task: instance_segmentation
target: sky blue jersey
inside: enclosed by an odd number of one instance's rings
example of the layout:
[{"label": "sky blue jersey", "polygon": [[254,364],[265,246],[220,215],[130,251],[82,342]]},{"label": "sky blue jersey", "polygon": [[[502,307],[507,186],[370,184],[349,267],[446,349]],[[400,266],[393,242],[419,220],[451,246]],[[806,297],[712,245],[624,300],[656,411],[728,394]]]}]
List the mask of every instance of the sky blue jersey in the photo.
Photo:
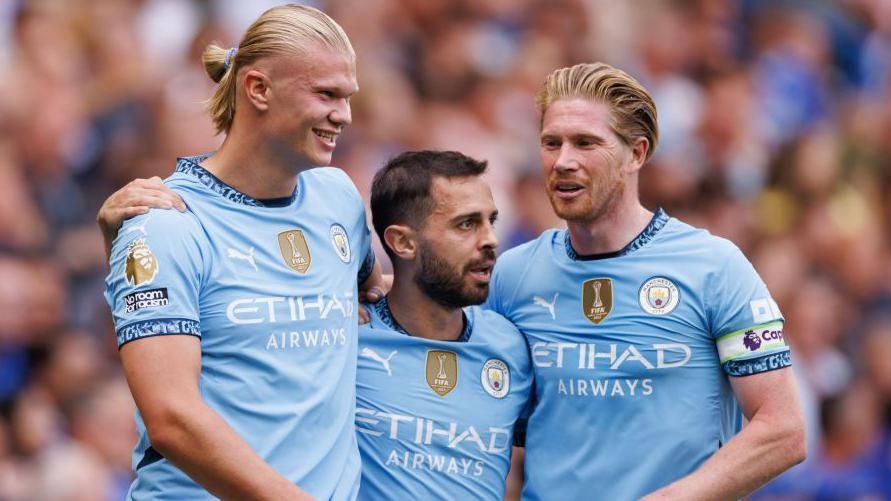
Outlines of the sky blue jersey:
[{"label": "sky blue jersey", "polygon": [[[200,391],[203,399],[273,468],[319,499],[352,499],[357,492],[360,468],[354,429],[355,373],[357,350],[357,281],[369,276],[373,261],[363,202],[346,174],[335,168],[314,168],[299,175],[295,193],[289,198],[258,201],[228,186],[198,165],[206,157],[179,158],[175,173],[165,181],[188,204],[188,211],[156,210],[125,222],[113,244],[106,298],[113,312],[119,347],[149,336],[179,334],[200,337],[201,355]],[[211,495],[152,448],[142,419],[137,412],[138,441],[132,458],[136,477],[129,494],[132,499],[204,499]]]},{"label": "sky blue jersey", "polygon": [[692,472],[738,431],[743,421],[727,377],[740,377],[789,366],[791,356],[783,338],[783,319],[767,289],[743,254],[730,242],[671,218],[659,209],[645,230],[620,252],[594,256],[579,256],[571,247],[567,231],[548,230],[537,239],[505,253],[496,265],[488,306],[517,324],[529,343],[535,377],[535,400],[526,435],[526,476],[523,499],[562,499],[633,500]]},{"label": "sky blue jersey", "polygon": [[532,375],[527,345],[518,330],[500,315],[474,307],[465,308],[465,331],[458,341],[439,341],[410,336],[395,323],[385,299],[372,307],[372,321],[366,326],[360,327],[356,422],[363,469],[359,498],[370,500],[472,499],[477,500],[501,500],[509,467],[515,423],[527,405],[531,390]]}]

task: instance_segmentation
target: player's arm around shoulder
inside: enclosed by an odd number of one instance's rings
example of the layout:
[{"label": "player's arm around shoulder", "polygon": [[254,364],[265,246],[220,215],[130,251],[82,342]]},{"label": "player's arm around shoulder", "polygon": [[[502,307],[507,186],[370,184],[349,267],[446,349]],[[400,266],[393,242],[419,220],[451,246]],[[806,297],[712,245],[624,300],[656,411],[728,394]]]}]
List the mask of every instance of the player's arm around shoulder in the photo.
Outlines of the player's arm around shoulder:
[{"label": "player's arm around shoulder", "polygon": [[207,266],[200,251],[204,242],[199,224],[191,214],[174,211],[155,210],[126,222],[112,244],[111,271],[106,281],[106,297],[114,314],[121,359],[127,381],[146,427],[151,446],[162,456],[216,496],[225,499],[310,499],[307,495],[265,463],[235,431],[202,400],[198,386],[201,368],[199,297]]},{"label": "player's arm around shoulder", "polygon": [[734,500],[742,498],[784,471],[805,459],[806,453],[804,419],[792,370],[788,347],[783,338],[783,317],[756,271],[736,247],[725,245],[722,273],[704,294],[715,299],[709,313],[712,321],[719,360],[730,381],[734,394],[748,422],[741,431],[693,473],[644,498],[649,501],[673,499],[696,500]]}]

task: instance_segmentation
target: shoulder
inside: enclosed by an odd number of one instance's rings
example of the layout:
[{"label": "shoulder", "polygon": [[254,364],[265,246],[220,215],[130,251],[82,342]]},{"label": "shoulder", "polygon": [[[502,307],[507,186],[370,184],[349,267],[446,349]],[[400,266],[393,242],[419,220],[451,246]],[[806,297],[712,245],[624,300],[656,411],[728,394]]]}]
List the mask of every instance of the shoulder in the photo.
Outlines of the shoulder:
[{"label": "shoulder", "polygon": [[138,238],[143,238],[154,241],[179,241],[186,238],[199,238],[203,233],[202,226],[193,212],[189,210],[183,212],[173,209],[151,209],[148,213],[126,220],[123,224],[112,245],[116,247]]},{"label": "shoulder", "polygon": [[308,184],[319,184],[328,189],[337,189],[342,190],[358,197],[359,193],[355,185],[349,175],[342,169],[335,167],[318,167],[306,171],[300,174],[301,180]]},{"label": "shoulder", "polygon": [[693,254],[700,262],[707,263],[720,267],[726,266],[728,260],[735,260],[741,257],[745,259],[737,246],[729,240],[712,234],[705,229],[694,227],[675,218],[671,218],[660,236],[661,244],[659,248],[674,247],[686,253]]},{"label": "shoulder", "polygon": [[474,330],[483,329],[499,332],[508,333],[519,333],[518,328],[507,318],[496,312],[476,306],[472,306],[466,310],[473,316],[474,326]]},{"label": "shoulder", "polygon": [[539,237],[514,247],[504,252],[499,259],[509,261],[526,258],[541,251],[550,249],[556,238],[563,234],[563,230],[555,229],[547,229]]},{"label": "shoulder", "polygon": [[498,259],[496,263],[496,273],[510,268],[523,267],[532,260],[539,258],[545,253],[550,254],[555,241],[563,234],[562,230],[554,229],[550,229],[543,232],[539,237],[505,251]]}]

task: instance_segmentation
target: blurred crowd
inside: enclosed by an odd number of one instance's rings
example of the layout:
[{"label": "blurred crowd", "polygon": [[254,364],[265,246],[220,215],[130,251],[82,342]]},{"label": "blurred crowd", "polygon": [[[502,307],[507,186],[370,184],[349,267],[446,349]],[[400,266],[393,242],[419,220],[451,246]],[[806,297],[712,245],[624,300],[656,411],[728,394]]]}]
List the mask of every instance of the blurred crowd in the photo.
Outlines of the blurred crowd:
[{"label": "blurred crowd", "polygon": [[[642,174],[642,197],[649,208],[663,207],[672,215],[734,241],[755,264],[782,310],[808,420],[810,459],[752,496],[760,500],[891,500],[891,95],[891,1],[885,0],[361,0],[311,1],[334,17],[350,36],[358,54],[360,92],[353,100],[354,124],[341,139],[334,159],[367,195],[372,174],[391,156],[405,149],[455,149],[488,161],[501,219],[499,232],[504,250],[557,225],[543,192],[538,162],[538,118],[533,99],[546,74],[557,67],[598,59],[629,71],[653,93],[658,105],[661,139],[656,155]],[[168,176],[176,156],[212,151],[220,143],[201,105],[214,89],[199,61],[202,48],[212,40],[235,46],[246,25],[273,2],[225,0],[0,0],[0,313],[0,499],[122,500],[130,478],[130,453],[135,440],[132,402],[118,363],[112,324],[102,293],[107,264],[94,218],[102,199],[134,177]]]}]

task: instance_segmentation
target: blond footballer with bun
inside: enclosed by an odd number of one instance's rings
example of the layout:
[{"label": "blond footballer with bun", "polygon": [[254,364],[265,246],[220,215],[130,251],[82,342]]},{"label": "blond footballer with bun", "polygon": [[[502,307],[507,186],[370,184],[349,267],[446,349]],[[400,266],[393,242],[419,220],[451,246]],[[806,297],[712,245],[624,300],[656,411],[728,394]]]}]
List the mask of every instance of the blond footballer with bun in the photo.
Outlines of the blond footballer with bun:
[{"label": "blond footballer with bun", "polygon": [[357,493],[360,470],[354,428],[357,310],[357,285],[380,273],[375,268],[362,200],[345,172],[328,166],[340,134],[351,122],[350,98],[357,90],[354,50],[342,29],[325,14],[311,7],[288,5],[267,10],[251,25],[236,48],[208,47],[204,55],[205,68],[219,85],[208,106],[215,128],[226,137],[219,151],[178,159],[173,174],[164,181],[170,198],[148,200],[156,205],[177,206],[180,211],[126,205],[132,197],[156,190],[160,180],[136,181],[107,201],[98,217],[108,240],[113,239],[106,296],[114,317],[123,368],[138,408],[139,441],[132,457],[136,476],[129,493],[131,499],[353,499]]}]

